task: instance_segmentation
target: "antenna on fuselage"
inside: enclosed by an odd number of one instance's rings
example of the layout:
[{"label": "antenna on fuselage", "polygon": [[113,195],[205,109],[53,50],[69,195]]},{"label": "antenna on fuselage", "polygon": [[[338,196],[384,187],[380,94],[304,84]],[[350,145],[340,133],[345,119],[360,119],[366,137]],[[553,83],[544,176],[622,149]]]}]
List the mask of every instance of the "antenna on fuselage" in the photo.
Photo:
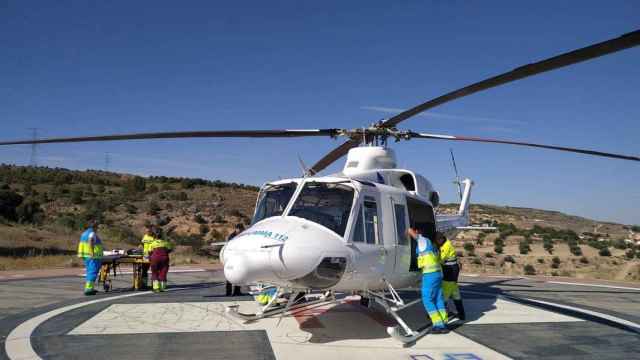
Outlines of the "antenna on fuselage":
[{"label": "antenna on fuselage", "polygon": [[455,174],[455,179],[454,184],[456,184],[457,185],[459,197],[462,202],[462,192],[461,183],[454,155],[453,151],[450,147],[451,160],[452,164]]}]

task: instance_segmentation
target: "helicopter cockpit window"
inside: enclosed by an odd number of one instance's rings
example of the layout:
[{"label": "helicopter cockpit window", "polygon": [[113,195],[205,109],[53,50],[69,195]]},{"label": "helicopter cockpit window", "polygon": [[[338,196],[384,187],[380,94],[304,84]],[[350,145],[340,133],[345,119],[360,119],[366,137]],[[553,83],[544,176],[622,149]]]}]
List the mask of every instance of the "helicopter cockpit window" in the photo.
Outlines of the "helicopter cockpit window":
[{"label": "helicopter cockpit window", "polygon": [[303,218],[314,222],[328,228],[343,237],[352,207],[354,192],[353,188],[342,184],[314,182],[310,182],[305,184],[288,215]]},{"label": "helicopter cockpit window", "polygon": [[252,223],[255,223],[269,217],[278,216],[282,215],[284,211],[291,199],[295,191],[298,184],[294,182],[275,185],[267,185],[261,190],[257,207]]}]

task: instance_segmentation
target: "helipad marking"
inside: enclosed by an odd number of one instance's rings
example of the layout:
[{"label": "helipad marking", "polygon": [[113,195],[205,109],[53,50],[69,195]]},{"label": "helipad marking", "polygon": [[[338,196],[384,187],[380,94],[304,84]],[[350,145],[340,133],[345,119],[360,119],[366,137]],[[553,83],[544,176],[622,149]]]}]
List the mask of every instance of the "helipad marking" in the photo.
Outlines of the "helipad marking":
[{"label": "helipad marking", "polygon": [[615,289],[619,289],[628,290],[639,291],[640,293],[640,288],[634,287],[613,286],[613,285],[592,284],[580,283],[568,282],[552,281],[548,281],[546,282],[551,284],[572,285],[578,286],[595,287],[608,288]]},{"label": "helipad marking", "polygon": [[474,353],[478,358],[489,359],[507,359],[502,355],[455,332],[445,335],[431,336],[427,335],[410,348],[403,348],[399,342],[386,334],[385,327],[347,302],[335,304],[331,311],[322,311],[314,318],[323,325],[319,328],[307,328],[300,326],[295,316],[288,315],[281,317],[266,318],[254,322],[244,323],[226,314],[224,310],[229,305],[240,305],[240,312],[250,313],[256,310],[255,302],[243,301],[237,302],[114,304],[72,330],[68,335],[97,335],[106,336],[118,334],[219,331],[266,330],[276,358],[303,358],[307,360],[325,360],[329,358],[345,358],[346,351],[350,360],[370,360],[374,350],[376,359],[409,359],[411,355],[428,355],[435,359],[447,358],[446,354]]},{"label": "helipad marking", "polygon": [[139,292],[135,293],[103,298],[79,303],[55,309],[30,319],[22,323],[11,331],[7,337],[5,343],[5,350],[9,359],[15,360],[20,359],[27,359],[34,360],[41,359],[33,349],[31,342],[31,336],[34,330],[42,323],[56,316],[71,310],[79,308],[84,306],[112,300],[148,294],[150,292]]},{"label": "helipad marking", "polygon": [[525,298],[523,297],[522,299],[530,302],[553,306],[586,314],[593,316],[602,318],[631,328],[640,334],[640,324],[623,319],[615,316],[597,312],[581,308],[566,305],[555,303],[543,301],[535,299]]},{"label": "helipad marking", "polygon": [[[129,294],[107,297],[66,306],[41,314],[22,323],[12,330],[7,337],[5,341],[5,351],[9,359],[14,360],[39,360],[41,359],[34,350],[31,343],[31,335],[36,328],[44,322],[56,316],[69,311],[85,306],[102,302],[131,297],[143,295],[151,293],[149,290],[142,292],[137,292]],[[185,289],[186,288],[172,288],[167,291],[173,291]]]}]

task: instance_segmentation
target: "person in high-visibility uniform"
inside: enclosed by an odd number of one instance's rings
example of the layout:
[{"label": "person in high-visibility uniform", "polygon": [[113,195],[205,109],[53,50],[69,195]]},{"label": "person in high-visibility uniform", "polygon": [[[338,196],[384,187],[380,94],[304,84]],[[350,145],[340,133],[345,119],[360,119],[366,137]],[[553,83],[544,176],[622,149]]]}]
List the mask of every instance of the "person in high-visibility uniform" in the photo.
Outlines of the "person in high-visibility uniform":
[{"label": "person in high-visibility uniform", "polygon": [[254,299],[261,305],[266,305],[276,296],[277,292],[277,288],[275,287],[266,287],[268,288],[264,288],[261,292],[254,296]]},{"label": "person in high-visibility uniform", "polygon": [[[143,250],[143,259],[149,262],[149,252],[150,254],[149,248],[151,243],[154,239],[154,228],[151,224],[145,227],[145,233],[141,241],[141,243]],[[144,263],[141,265],[142,273],[142,280],[141,289],[145,290],[148,289],[148,275],[150,264],[148,263]]]},{"label": "person in high-visibility uniform", "polygon": [[410,227],[407,231],[409,236],[417,242],[416,251],[418,258],[418,266],[422,271],[423,275],[422,280],[422,296],[423,304],[427,312],[432,323],[432,334],[442,334],[450,332],[447,327],[448,316],[442,292],[442,272],[439,257],[439,252],[437,246],[427,237],[422,235],[418,229]]},{"label": "person in high-visibility uniform", "polygon": [[152,284],[154,292],[162,292],[166,290],[167,286],[167,273],[168,275],[170,261],[169,254],[173,248],[173,246],[169,241],[162,239],[162,232],[158,227],[154,236],[154,240],[150,242],[149,246],[150,256],[150,267],[152,274]]},{"label": "person in high-visibility uniform", "polygon": [[440,249],[440,260],[443,272],[443,283],[442,281],[443,294],[445,305],[451,297],[457,310],[457,317],[461,320],[465,320],[466,316],[459,288],[458,283],[457,284],[460,271],[460,266],[457,257],[455,249],[450,240],[447,239],[442,233],[438,232],[435,237],[435,240]]},{"label": "person in high-visibility uniform", "polygon": [[83,258],[85,267],[85,279],[84,294],[88,296],[97,294],[97,292],[94,288],[94,284],[96,280],[101,267],[101,261],[103,254],[103,248],[102,243],[97,233],[98,225],[97,221],[90,221],[87,228],[81,235],[78,247],[78,257]]}]

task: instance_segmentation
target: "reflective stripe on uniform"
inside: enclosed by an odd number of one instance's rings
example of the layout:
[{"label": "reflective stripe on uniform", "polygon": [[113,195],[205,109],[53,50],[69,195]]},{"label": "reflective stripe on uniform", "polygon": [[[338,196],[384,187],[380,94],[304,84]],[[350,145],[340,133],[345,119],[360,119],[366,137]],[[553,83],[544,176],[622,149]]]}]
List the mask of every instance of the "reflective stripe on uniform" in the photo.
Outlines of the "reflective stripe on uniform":
[{"label": "reflective stripe on uniform", "polygon": [[441,271],[441,267],[438,255],[438,251],[433,245],[430,239],[421,235],[420,234],[416,240],[417,242],[416,252],[418,256],[418,268],[422,269],[422,273],[430,273],[438,271]]},{"label": "reflective stripe on uniform", "polygon": [[[103,254],[103,247],[100,239],[97,235],[92,228],[89,228],[82,233],[78,246],[78,252],[77,256],[83,258],[91,258],[98,259],[102,258]],[[91,248],[90,243],[91,238],[93,241],[93,249]]]}]

